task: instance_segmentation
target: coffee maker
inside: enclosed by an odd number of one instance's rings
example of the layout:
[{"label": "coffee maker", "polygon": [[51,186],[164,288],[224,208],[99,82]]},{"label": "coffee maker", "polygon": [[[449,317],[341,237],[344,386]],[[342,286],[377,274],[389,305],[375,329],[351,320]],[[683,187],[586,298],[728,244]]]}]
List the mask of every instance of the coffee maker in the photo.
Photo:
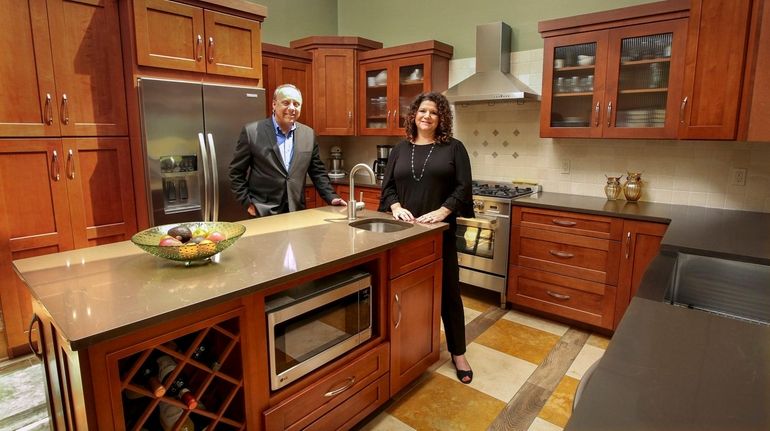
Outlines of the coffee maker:
[{"label": "coffee maker", "polygon": [[394,146],[390,145],[377,145],[377,158],[373,164],[373,170],[375,173],[377,180],[383,180],[384,178],[385,170],[390,152]]},{"label": "coffee maker", "polygon": [[329,169],[328,176],[333,179],[345,178],[346,173],[343,169],[342,151],[339,146],[332,146],[330,149],[330,156]]}]

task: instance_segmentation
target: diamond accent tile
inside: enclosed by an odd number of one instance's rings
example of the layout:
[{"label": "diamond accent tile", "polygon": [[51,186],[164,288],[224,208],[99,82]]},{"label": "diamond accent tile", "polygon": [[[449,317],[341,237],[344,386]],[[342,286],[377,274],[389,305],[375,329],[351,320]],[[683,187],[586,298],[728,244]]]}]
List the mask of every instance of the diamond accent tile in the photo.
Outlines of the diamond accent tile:
[{"label": "diamond accent tile", "polygon": [[513,133],[515,135],[513,136],[518,136],[521,132],[517,129],[515,129]]},{"label": "diamond accent tile", "polygon": [[498,157],[498,153],[494,152],[491,154],[493,158],[494,158]]},{"label": "diamond accent tile", "polygon": [[492,134],[495,136],[499,135],[499,133],[496,129],[494,130],[493,130]]},{"label": "diamond accent tile", "polygon": [[510,144],[506,141],[503,141],[502,143],[503,147],[506,147]]},{"label": "diamond accent tile", "polygon": [[473,133],[474,136],[478,136],[479,135],[479,131],[478,130],[474,130]]},{"label": "diamond accent tile", "polygon": [[487,147],[489,144],[486,140],[482,142],[482,146]]},{"label": "diamond accent tile", "polygon": [[479,157],[478,156],[479,153],[477,151],[473,151],[472,155],[475,157]]},{"label": "diamond accent tile", "polygon": [[519,156],[520,155],[516,152],[515,152],[511,155],[515,158],[518,158]]}]

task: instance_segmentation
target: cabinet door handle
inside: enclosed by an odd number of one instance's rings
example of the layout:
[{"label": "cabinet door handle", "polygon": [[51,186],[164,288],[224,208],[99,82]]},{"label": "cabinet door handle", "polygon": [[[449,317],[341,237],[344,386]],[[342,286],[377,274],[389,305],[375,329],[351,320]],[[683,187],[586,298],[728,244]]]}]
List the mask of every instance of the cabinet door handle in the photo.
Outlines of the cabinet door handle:
[{"label": "cabinet door handle", "polygon": [[75,177],[75,170],[73,157],[73,153],[72,149],[69,149],[68,152],[66,164],[67,174],[70,179],[74,179]]},{"label": "cabinet door handle", "polygon": [[203,40],[202,36],[198,33],[196,40],[196,49],[197,57],[196,61],[201,61],[202,59]]},{"label": "cabinet door handle", "polygon": [[356,381],[355,376],[351,376],[346,379],[343,385],[335,389],[330,390],[324,394],[324,397],[333,397],[345,391],[354,385]]},{"label": "cabinet door handle", "polygon": [[53,177],[55,181],[59,181],[60,179],[60,168],[58,158],[58,152],[55,150],[53,150],[52,155],[52,171]]},{"label": "cabinet door handle", "polygon": [[560,226],[571,227],[576,225],[577,223],[573,221],[562,220],[558,219],[552,219],[552,223]]},{"label": "cabinet door handle", "polygon": [[599,125],[600,109],[600,103],[601,102],[597,101],[595,106],[594,113],[594,121],[595,127],[598,127]]},{"label": "cabinet door handle", "polygon": [[390,127],[390,118],[391,112],[389,109],[386,114],[386,127]]},{"label": "cabinet door handle", "polygon": [[62,121],[66,126],[69,122],[68,107],[68,98],[66,94],[66,93],[62,95]]},{"label": "cabinet door handle", "polygon": [[213,37],[209,37],[208,44],[208,50],[207,48],[208,54],[208,59],[209,63],[213,63],[214,61],[214,39]]},{"label": "cabinet door handle", "polygon": [[549,250],[549,253],[554,256],[561,258],[570,258],[574,257],[574,254],[557,250]]},{"label": "cabinet door handle", "polygon": [[607,126],[610,127],[611,127],[612,109],[612,101],[609,101],[608,103],[607,114]]},{"label": "cabinet door handle", "polygon": [[400,299],[397,293],[393,296],[395,297],[395,302],[397,306],[397,319],[395,323],[394,324],[394,329],[398,328],[400,324],[402,316],[402,313]]},{"label": "cabinet door handle", "polygon": [[630,255],[630,254],[631,232],[627,232],[626,242],[625,253],[625,258],[628,259]]},{"label": "cabinet door handle", "polygon": [[352,122],[353,116],[352,111],[349,111],[348,114],[349,123],[349,127],[352,127]]},{"label": "cabinet door handle", "polygon": [[[29,325],[28,332],[28,344],[30,349],[37,358],[42,362],[43,358],[42,349],[39,353],[35,347],[32,341],[32,330],[35,323],[42,324],[42,322],[37,314],[33,314],[33,315]],[[40,326],[38,326],[39,334],[41,334]],[[42,334],[40,337],[41,343],[42,345]]]},{"label": "cabinet door handle", "polygon": [[682,101],[680,107],[680,124],[685,124],[685,111],[688,98],[689,97],[685,96]]},{"label": "cabinet door handle", "polygon": [[547,290],[546,292],[548,295],[560,300],[569,300],[571,297],[569,295],[561,294]]},{"label": "cabinet door handle", "polygon": [[44,109],[46,117],[46,123],[50,126],[53,122],[52,101],[52,97],[50,93],[47,93],[46,96],[45,105]]}]

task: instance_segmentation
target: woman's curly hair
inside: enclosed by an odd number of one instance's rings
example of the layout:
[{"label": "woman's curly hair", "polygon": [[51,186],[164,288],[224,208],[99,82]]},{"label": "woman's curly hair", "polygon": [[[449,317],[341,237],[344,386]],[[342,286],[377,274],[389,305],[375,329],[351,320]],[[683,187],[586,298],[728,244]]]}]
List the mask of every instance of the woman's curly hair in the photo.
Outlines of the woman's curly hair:
[{"label": "woman's curly hair", "polygon": [[438,110],[438,125],[435,132],[435,139],[437,143],[443,143],[448,141],[452,136],[452,114],[449,103],[445,96],[436,92],[420,93],[410,105],[406,118],[406,125],[405,130],[406,134],[406,138],[413,142],[417,137],[417,128],[415,122],[416,114],[421,103],[427,100],[435,103]]}]

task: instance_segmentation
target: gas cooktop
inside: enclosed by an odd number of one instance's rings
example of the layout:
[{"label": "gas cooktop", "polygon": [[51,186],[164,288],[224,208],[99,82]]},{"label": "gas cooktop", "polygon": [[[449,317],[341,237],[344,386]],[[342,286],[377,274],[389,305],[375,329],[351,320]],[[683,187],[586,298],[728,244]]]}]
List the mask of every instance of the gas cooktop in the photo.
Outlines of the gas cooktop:
[{"label": "gas cooktop", "polygon": [[472,194],[476,197],[482,196],[485,197],[493,197],[506,199],[510,199],[531,194],[540,191],[540,185],[524,184],[520,184],[492,181],[476,180],[472,182]]}]

